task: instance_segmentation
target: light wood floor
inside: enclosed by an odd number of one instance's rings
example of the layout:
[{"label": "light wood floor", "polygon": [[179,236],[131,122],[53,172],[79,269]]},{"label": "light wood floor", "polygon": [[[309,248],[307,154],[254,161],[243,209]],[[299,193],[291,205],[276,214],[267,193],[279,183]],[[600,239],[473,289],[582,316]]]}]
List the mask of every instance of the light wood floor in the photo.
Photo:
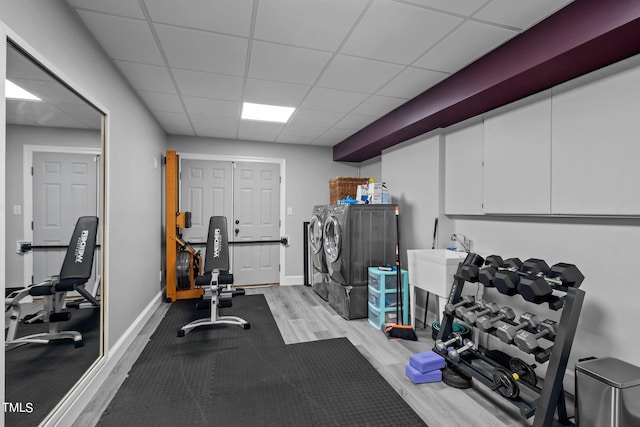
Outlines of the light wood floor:
[{"label": "light wood floor", "polygon": [[[430,329],[422,329],[421,323],[416,332],[419,337],[418,342],[387,339],[382,332],[372,327],[366,319],[346,321],[341,317],[308,286],[275,286],[268,288],[247,289],[247,294],[264,294],[286,343],[297,343],[346,336],[427,424],[431,427],[472,426],[476,427],[523,426],[531,425],[533,418],[527,420],[521,417],[519,411],[507,401],[478,382],[470,389],[463,390],[452,388],[442,383],[435,383],[415,385],[405,376],[405,368],[411,354],[428,351],[434,346]],[[169,304],[162,304],[127,352],[127,356],[121,360],[101,391],[89,405],[73,425],[79,427],[94,426],[126,377],[129,370],[141,352],[149,338],[168,309]]]}]

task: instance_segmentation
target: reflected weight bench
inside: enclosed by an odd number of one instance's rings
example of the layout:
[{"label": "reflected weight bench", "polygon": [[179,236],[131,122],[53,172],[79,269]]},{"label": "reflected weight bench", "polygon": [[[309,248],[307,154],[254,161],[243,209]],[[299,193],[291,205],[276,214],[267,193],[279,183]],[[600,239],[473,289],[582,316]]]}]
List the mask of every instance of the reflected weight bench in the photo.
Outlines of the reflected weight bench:
[{"label": "reflected weight bench", "polygon": [[[92,297],[84,287],[92,274],[93,263],[98,225],[98,218],[94,216],[85,216],[78,219],[67,250],[59,276],[52,277],[43,282],[19,289],[9,294],[5,300],[5,311],[10,311],[10,317],[8,330],[5,341],[5,349],[9,350],[28,343],[39,343],[46,344],[53,340],[72,339],[76,348],[84,346],[82,335],[75,331],[59,331],[58,322],[71,320],[71,313],[63,310],[67,292],[76,291],[86,298]],[[21,301],[28,295],[35,297],[42,297],[44,308],[29,319],[23,321],[27,323],[32,323],[37,320],[49,324],[49,331],[16,338],[18,325],[21,320]]]},{"label": "reflected weight bench", "polygon": [[229,273],[229,248],[227,224],[227,217],[219,216],[210,217],[205,257],[204,274],[195,278],[195,286],[209,286],[205,293],[210,293],[210,307],[211,313],[210,317],[196,320],[183,326],[178,332],[178,337],[182,337],[197,327],[226,324],[239,326],[245,329],[250,329],[250,323],[240,317],[232,316],[220,316],[218,309],[232,306],[232,299],[233,293],[241,293],[241,291],[234,291],[232,287],[234,275]]}]

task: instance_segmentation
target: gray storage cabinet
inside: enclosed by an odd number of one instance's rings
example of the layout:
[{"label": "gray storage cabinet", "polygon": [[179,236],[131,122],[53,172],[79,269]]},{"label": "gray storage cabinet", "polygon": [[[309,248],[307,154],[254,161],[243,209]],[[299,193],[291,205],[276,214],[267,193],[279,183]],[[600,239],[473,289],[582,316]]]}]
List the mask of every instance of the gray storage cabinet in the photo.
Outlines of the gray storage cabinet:
[{"label": "gray storage cabinet", "polygon": [[640,368],[615,358],[600,358],[576,364],[576,426],[581,427],[635,427],[640,426]]}]

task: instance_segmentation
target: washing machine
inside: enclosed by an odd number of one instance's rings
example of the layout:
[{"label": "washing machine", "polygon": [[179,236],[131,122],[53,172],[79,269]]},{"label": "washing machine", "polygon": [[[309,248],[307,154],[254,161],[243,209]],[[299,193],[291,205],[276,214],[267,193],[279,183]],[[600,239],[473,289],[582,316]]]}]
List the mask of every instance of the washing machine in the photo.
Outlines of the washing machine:
[{"label": "washing machine", "polygon": [[346,319],[353,319],[367,317],[368,283],[368,267],[395,263],[396,226],[395,221],[395,205],[381,204],[357,205],[328,205],[324,228],[323,244],[329,278],[328,287],[328,301],[337,313]]},{"label": "washing machine", "polygon": [[328,207],[325,205],[316,205],[313,209],[313,213],[309,225],[309,246],[311,251],[312,269],[311,285],[315,292],[324,300],[328,300],[328,271],[323,244],[323,229],[326,217]]}]

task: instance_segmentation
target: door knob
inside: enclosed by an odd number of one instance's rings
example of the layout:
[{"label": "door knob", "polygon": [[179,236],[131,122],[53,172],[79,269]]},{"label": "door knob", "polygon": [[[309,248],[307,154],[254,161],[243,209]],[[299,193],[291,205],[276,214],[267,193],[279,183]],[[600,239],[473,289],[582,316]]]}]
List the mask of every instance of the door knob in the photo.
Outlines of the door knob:
[{"label": "door knob", "polygon": [[235,221],[236,226],[237,225],[238,225],[240,221],[237,219]]},{"label": "door knob", "polygon": [[236,227],[235,231],[236,236],[238,234],[240,230],[237,228]]}]

